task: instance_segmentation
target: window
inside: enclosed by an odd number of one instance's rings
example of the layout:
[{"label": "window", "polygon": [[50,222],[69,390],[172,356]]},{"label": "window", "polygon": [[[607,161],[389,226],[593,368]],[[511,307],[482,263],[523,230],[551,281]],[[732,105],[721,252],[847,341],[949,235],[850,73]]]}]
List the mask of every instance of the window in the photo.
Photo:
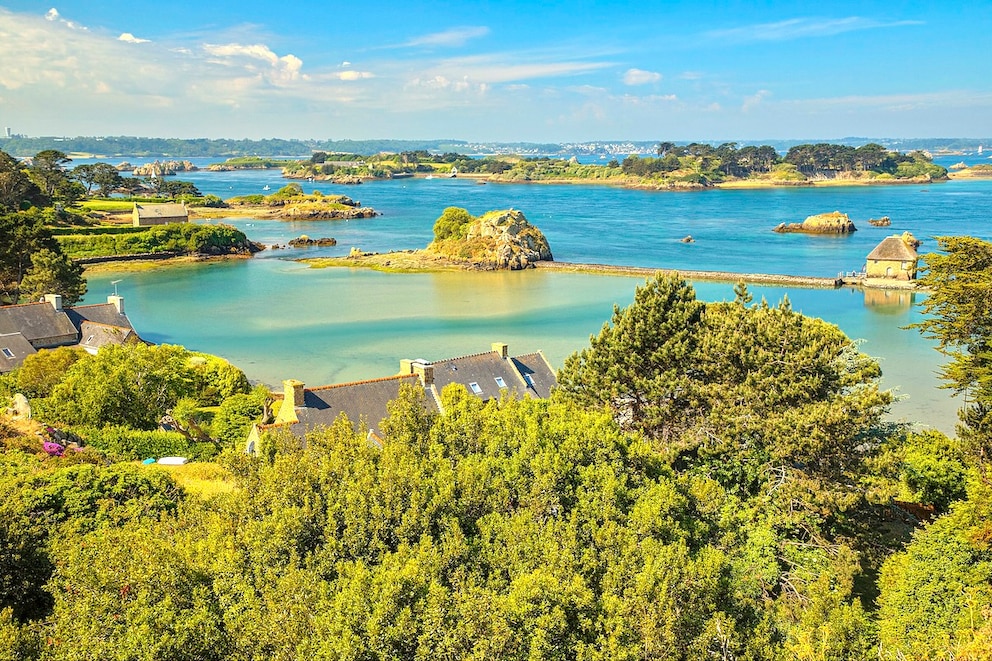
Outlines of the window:
[{"label": "window", "polygon": [[526,382],[529,387],[535,387],[535,384],[533,379],[530,374],[523,374],[524,378]]},{"label": "window", "polygon": [[93,340],[94,339],[94,335],[89,335],[85,342],[86,344],[90,344]]},{"label": "window", "polygon": [[15,357],[13,352],[8,348],[5,347],[1,349],[0,350],[5,357],[9,359],[13,359]]},{"label": "window", "polygon": [[473,393],[477,394],[482,394],[482,389],[479,385],[479,384],[475,382],[471,382],[469,385]]},{"label": "window", "polygon": [[505,388],[506,386],[504,379],[501,377],[495,377],[495,381],[498,387],[501,388]]}]

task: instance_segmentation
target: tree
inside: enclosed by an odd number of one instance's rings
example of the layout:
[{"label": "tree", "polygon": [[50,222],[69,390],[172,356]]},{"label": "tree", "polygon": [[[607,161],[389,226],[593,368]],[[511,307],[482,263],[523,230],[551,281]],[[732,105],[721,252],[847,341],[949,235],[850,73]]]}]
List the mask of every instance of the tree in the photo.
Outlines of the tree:
[{"label": "tree", "polygon": [[56,255],[61,254],[61,249],[46,227],[41,213],[36,208],[28,211],[0,215],[0,297],[11,303],[19,303],[21,282],[32,265],[32,255],[46,249]]},{"label": "tree", "polygon": [[41,191],[31,180],[26,173],[25,168],[21,162],[0,150],[0,213],[17,211],[31,205],[42,206],[47,203]]},{"label": "tree", "polygon": [[39,152],[33,157],[31,165],[28,169],[30,177],[49,198],[57,199],[59,191],[64,189],[68,182],[68,178],[65,166],[72,161],[66,154],[58,150],[50,149]]},{"label": "tree", "polygon": [[97,355],[88,357],[75,363],[69,370],[65,377],[54,389],[46,405],[50,419],[72,425],[101,427],[110,422],[138,429],[154,429],[160,419],[183,396],[195,396],[195,375],[190,365],[190,353],[181,347],[166,345],[105,345]]},{"label": "tree", "polygon": [[98,189],[99,196],[107,197],[123,184],[123,179],[117,169],[108,163],[82,164],[72,169],[72,177],[84,185],[88,196],[95,185]]},{"label": "tree", "polygon": [[87,355],[84,350],[74,347],[60,347],[53,349],[45,349],[25,357],[24,361],[17,371],[17,387],[26,397],[48,397],[53,389],[62,379],[72,365]]},{"label": "tree", "polygon": [[435,240],[440,241],[450,238],[460,239],[465,237],[468,227],[475,218],[466,209],[455,207],[447,207],[434,223],[433,229]]},{"label": "tree", "polygon": [[20,283],[20,296],[29,300],[37,300],[45,294],[58,294],[62,296],[64,304],[71,305],[82,299],[86,292],[87,287],[82,268],[63,253],[50,250],[46,248],[34,253],[31,257],[31,266]]},{"label": "tree", "polygon": [[623,310],[615,305],[611,322],[605,324],[598,336],[590,337],[590,347],[568,357],[558,376],[558,391],[584,406],[607,406],[623,427],[640,431],[663,442],[673,440],[685,431],[698,405],[692,394],[691,382],[697,378],[694,362],[705,305],[696,300],[693,288],[678,276],[658,276],[636,290],[633,303]]},{"label": "tree", "polygon": [[982,470],[988,479],[992,479],[992,243],[971,237],[938,237],[937,241],[943,253],[930,253],[925,256],[925,272],[918,282],[932,292],[921,304],[925,314],[924,320],[915,325],[924,335],[937,341],[937,347],[949,360],[940,373],[950,389],[965,398],[959,413],[961,424],[958,430],[966,451]]}]

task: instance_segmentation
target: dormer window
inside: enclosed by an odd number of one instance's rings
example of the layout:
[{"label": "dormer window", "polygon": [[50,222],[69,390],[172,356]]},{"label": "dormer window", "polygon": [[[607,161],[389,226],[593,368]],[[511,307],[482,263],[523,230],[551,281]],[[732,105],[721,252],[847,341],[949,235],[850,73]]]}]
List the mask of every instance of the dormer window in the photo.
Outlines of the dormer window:
[{"label": "dormer window", "polygon": [[5,357],[9,359],[13,359],[15,357],[13,352],[8,348],[5,347],[1,349],[0,350]]}]

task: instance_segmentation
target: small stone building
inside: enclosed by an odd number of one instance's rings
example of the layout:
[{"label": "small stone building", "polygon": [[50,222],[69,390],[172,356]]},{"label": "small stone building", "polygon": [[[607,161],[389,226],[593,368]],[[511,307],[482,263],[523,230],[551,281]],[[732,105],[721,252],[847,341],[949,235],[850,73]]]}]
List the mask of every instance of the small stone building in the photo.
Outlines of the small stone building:
[{"label": "small stone building", "polygon": [[133,226],[140,227],[162,225],[173,223],[188,223],[188,211],[185,205],[180,203],[142,204],[135,203],[132,213]]},{"label": "small stone building", "polygon": [[900,236],[896,235],[885,238],[867,257],[866,268],[866,277],[870,279],[885,279],[907,281],[915,279],[918,259],[917,248],[920,242],[911,234],[907,232]]}]

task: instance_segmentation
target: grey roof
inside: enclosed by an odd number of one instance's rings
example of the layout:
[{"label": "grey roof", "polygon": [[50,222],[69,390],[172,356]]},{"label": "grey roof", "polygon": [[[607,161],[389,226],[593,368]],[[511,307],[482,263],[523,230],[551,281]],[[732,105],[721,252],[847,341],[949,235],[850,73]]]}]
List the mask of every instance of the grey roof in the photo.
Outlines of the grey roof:
[{"label": "grey roof", "polygon": [[36,353],[35,349],[27,339],[20,333],[11,333],[7,334],[0,334],[0,373],[8,372],[20,366],[26,356]]},{"label": "grey roof", "polygon": [[77,339],[77,329],[64,311],[58,311],[48,302],[33,303],[0,307],[0,334],[19,333],[36,348],[76,343]]},{"label": "grey roof", "polygon": [[468,391],[485,400],[498,398],[502,389],[523,394],[527,389],[527,385],[510,361],[503,359],[501,355],[495,351],[481,353],[433,362],[433,376],[435,388],[439,391],[451,383],[458,383],[464,386]]},{"label": "grey roof", "polygon": [[137,204],[136,202],[135,207],[139,218],[162,218],[187,217],[188,213],[186,207],[182,204],[171,203],[153,204]]},{"label": "grey roof", "polygon": [[[371,431],[378,433],[383,420],[388,417],[388,403],[396,399],[403,384],[420,386],[419,377],[413,374],[392,376],[371,380],[304,389],[304,406],[297,409],[298,424],[293,424],[288,427],[294,435],[301,437],[318,426],[330,426],[341,413],[345,414],[356,431],[361,422],[365,422]],[[432,398],[425,396],[425,405],[428,410],[436,412],[437,408]]]},{"label": "grey roof", "polygon": [[87,321],[83,321],[80,326],[80,336],[79,345],[88,350],[97,350],[104,345],[113,344],[120,345],[138,339],[137,335],[132,328]]},{"label": "grey roof", "polygon": [[867,257],[868,260],[901,261],[912,261],[917,259],[917,251],[909,245],[899,236],[891,236],[884,239]]},{"label": "grey roof", "polygon": [[558,384],[555,372],[542,352],[538,351],[534,353],[511,357],[510,359],[527,384],[529,393],[540,398],[546,398],[550,397],[552,389]]},{"label": "grey roof", "polygon": [[65,312],[76,327],[81,328],[82,323],[86,321],[133,330],[132,326],[126,315],[119,313],[116,307],[110,303],[68,307]]}]

